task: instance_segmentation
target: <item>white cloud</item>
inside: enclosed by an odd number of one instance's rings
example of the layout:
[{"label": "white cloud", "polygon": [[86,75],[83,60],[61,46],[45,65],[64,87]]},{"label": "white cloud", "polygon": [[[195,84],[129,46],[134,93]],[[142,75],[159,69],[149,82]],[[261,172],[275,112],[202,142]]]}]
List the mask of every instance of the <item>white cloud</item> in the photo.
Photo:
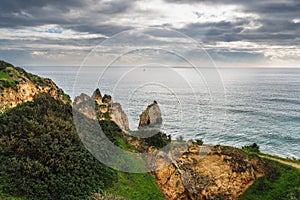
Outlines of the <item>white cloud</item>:
[{"label": "white cloud", "polygon": [[300,18],[296,18],[291,21],[294,21],[292,22],[296,24],[300,23]]},{"label": "white cloud", "polygon": [[46,52],[38,51],[34,51],[30,53],[32,56],[42,56],[46,55]]},{"label": "white cloud", "polygon": [[25,39],[32,40],[42,39],[40,38],[57,40],[64,39],[84,39],[103,38],[107,38],[107,36],[100,34],[90,34],[87,32],[79,32],[69,29],[64,29],[58,25],[50,24],[46,25],[34,27],[27,27],[23,29],[12,29],[0,28],[0,38],[2,39],[15,40],[21,40]]},{"label": "white cloud", "polygon": [[126,24],[139,27],[155,26],[158,25],[171,24],[173,28],[181,28],[188,24],[193,23],[204,23],[213,22],[230,21],[234,21],[238,18],[251,18],[256,19],[259,17],[255,14],[251,13],[244,13],[240,7],[236,5],[207,5],[203,3],[193,4],[177,4],[167,3],[162,0],[155,0],[151,1],[143,0],[135,3],[134,11],[126,14],[120,19],[112,19],[110,20],[122,24]]}]

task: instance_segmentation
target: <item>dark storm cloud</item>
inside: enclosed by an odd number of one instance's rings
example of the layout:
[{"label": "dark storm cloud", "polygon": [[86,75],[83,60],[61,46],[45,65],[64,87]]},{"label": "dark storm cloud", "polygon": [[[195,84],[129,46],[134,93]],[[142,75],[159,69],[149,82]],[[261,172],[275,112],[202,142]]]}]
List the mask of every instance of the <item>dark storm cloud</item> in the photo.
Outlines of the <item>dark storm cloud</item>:
[{"label": "dark storm cloud", "polygon": [[[165,0],[166,2],[171,3],[187,4],[205,3],[209,5],[231,5],[229,4],[240,6],[241,11],[245,13],[252,13],[258,16],[256,20],[245,18],[237,18],[234,22],[230,21],[227,21],[215,23],[198,23],[188,24],[183,28],[177,30],[184,32],[184,33],[193,37],[199,37],[207,41],[234,41],[238,40],[257,41],[265,42],[270,41],[277,43],[288,40],[292,43],[299,38],[300,32],[300,23],[294,23],[293,20],[300,17],[300,1],[242,1],[228,0],[230,1],[212,0],[208,1],[188,0],[183,1],[181,0]],[[260,24],[260,28],[250,29],[245,28],[252,23]]]},{"label": "dark storm cloud", "polygon": [[244,21],[234,22],[230,22],[224,21],[212,23],[197,23],[189,24],[183,28],[181,29],[177,29],[178,31],[183,33],[193,38],[197,38],[201,41],[205,43],[215,42],[220,41],[225,41],[227,42],[239,40],[239,35],[243,30],[242,26],[243,24],[247,24],[249,22],[242,20]]},{"label": "dark storm cloud", "polygon": [[287,42],[293,43],[294,41],[298,41],[299,37],[300,29],[299,25],[291,22],[287,22],[283,25],[272,21],[265,20],[263,25],[260,28],[252,30],[250,29],[245,29],[251,22],[245,19],[241,19],[237,22],[225,22],[227,21],[212,23],[195,23],[186,25],[185,27],[177,30],[186,34],[191,37],[200,39],[200,41],[207,43],[223,41],[226,42],[237,41],[241,41],[245,40],[247,41],[264,42],[262,43],[274,42],[274,44],[286,43]]},{"label": "dark storm cloud", "polygon": [[71,1],[73,0],[55,0],[51,1],[45,0],[41,0],[37,1],[33,0],[24,1],[20,0],[3,0],[0,4],[0,27],[7,27],[30,26],[34,26],[52,23],[63,23],[67,20],[61,17],[64,13],[69,12],[71,8],[84,7],[83,1],[77,0]]},{"label": "dark storm cloud", "polygon": [[[56,24],[66,28],[71,28],[78,31],[94,33],[98,33],[110,35],[129,28],[126,26],[108,25],[104,23],[112,16],[126,12],[131,8],[132,4],[131,1],[121,0],[105,2],[89,0],[85,1],[77,0],[52,0],[54,1],[42,0],[37,1],[31,0],[27,1],[21,0],[4,0],[0,2],[0,28],[33,27],[48,24]],[[74,11],[80,14],[72,16]]]},{"label": "dark storm cloud", "polygon": [[37,0],[39,1],[33,0],[25,0],[27,1],[19,0],[2,0],[0,6],[1,15],[5,14],[4,15],[13,13],[17,13],[23,11],[29,11],[33,12],[34,10],[49,6],[51,6],[55,7],[60,10],[67,10],[68,7],[72,6],[81,6],[82,4],[80,0],[54,0],[50,1],[46,0]]}]

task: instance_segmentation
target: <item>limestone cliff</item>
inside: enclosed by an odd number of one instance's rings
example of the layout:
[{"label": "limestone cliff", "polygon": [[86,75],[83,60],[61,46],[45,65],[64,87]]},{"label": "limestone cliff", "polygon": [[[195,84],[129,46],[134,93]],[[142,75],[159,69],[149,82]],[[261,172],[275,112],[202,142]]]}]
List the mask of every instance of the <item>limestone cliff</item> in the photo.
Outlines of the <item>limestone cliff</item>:
[{"label": "limestone cliff", "polygon": [[160,126],[162,123],[161,111],[156,101],[155,101],[147,107],[146,110],[141,113],[140,118],[139,124],[139,128],[154,127],[160,127]]},{"label": "limestone cliff", "polygon": [[19,67],[15,67],[12,65],[3,61],[0,61],[0,112],[3,112],[5,109],[14,107],[20,103],[33,100],[33,96],[37,94],[45,92],[50,94],[53,98],[62,100],[66,103],[71,103],[70,99],[68,95],[64,94],[63,90],[58,87],[54,82],[49,79],[43,78],[40,77],[27,72]]}]

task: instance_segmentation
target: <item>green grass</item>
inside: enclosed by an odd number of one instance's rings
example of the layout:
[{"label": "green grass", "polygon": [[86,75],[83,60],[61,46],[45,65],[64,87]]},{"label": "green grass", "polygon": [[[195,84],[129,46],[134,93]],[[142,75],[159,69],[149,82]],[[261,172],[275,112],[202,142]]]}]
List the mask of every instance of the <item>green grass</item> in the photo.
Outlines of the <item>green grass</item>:
[{"label": "green grass", "polygon": [[16,85],[16,81],[11,78],[9,73],[6,71],[0,71],[0,85],[3,85],[5,87],[10,87],[14,88]]},{"label": "green grass", "polygon": [[[106,193],[110,193],[115,195],[119,195],[130,199],[137,200],[143,199],[144,200],[150,200],[154,199],[157,200],[164,199],[164,196],[162,192],[155,182],[155,178],[148,173],[129,173],[118,171],[117,174],[117,181],[112,188],[106,191]],[[136,149],[127,143],[118,135],[114,135],[114,139],[119,147],[127,151],[138,153]],[[134,157],[127,157],[130,161],[130,167],[134,167],[138,170],[139,169],[144,169],[145,165],[143,161],[138,159]],[[121,163],[125,161],[125,160],[120,160]]]},{"label": "green grass", "polygon": [[265,176],[258,179],[254,184],[249,187],[246,191],[239,199],[242,200],[262,200],[260,199],[269,200],[277,199],[281,200],[296,199],[294,200],[300,199],[300,170],[275,161],[270,161],[275,165],[277,169],[280,173],[280,175],[277,179],[272,181],[268,180]]},{"label": "green grass", "polygon": [[114,139],[116,140],[119,147],[125,150],[136,153],[138,152],[135,148],[127,143],[119,136],[115,136]]},{"label": "green grass", "polygon": [[299,164],[300,164],[300,160],[293,159],[289,158],[284,158],[279,156],[267,154],[260,152],[254,152],[243,149],[240,149],[249,156],[255,156],[259,157],[260,156],[264,156],[280,160],[294,163]]},{"label": "green grass", "polygon": [[10,79],[10,76],[8,72],[4,71],[0,71],[0,80],[5,80],[5,81]]},{"label": "green grass", "polygon": [[284,158],[274,155],[265,154],[260,152],[260,153],[257,154],[259,155],[266,156],[277,159],[284,161],[292,162],[295,163],[300,164],[300,160],[298,160],[290,158]]},{"label": "green grass", "polygon": [[118,182],[109,190],[107,192],[122,196],[130,199],[137,200],[143,199],[144,200],[151,200],[153,199],[157,200],[161,200],[165,199],[160,189],[155,183],[155,179],[148,173],[142,173],[138,174],[130,173],[118,172],[117,174],[118,178]]}]

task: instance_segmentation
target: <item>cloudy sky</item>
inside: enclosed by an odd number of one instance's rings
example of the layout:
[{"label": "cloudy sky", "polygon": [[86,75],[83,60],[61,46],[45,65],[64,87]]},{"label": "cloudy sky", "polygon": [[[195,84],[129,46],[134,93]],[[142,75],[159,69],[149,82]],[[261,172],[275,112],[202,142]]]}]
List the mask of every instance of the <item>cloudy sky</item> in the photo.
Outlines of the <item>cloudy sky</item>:
[{"label": "cloudy sky", "polygon": [[[173,31],[194,39],[212,58],[218,66],[281,67],[300,67],[300,0],[284,0],[246,1],[230,0],[226,1],[218,0],[199,1],[195,0],[154,0],[150,1],[142,0],[137,1],[121,0],[37,0],[0,0],[0,58],[17,65],[57,66],[68,65],[80,65],[89,52],[102,42],[109,41],[112,36],[119,37],[112,46],[122,46],[131,45],[137,48],[150,48],[161,47],[163,42],[166,49],[189,47],[189,43],[171,32]],[[152,28],[142,33],[143,37],[136,31],[128,38],[129,30],[135,30],[138,28]],[[109,51],[105,52],[111,56],[118,53],[114,48],[109,48],[110,42],[106,46]],[[125,30],[124,34],[113,36]],[[97,65],[102,61],[98,61],[93,64]],[[189,50],[190,54],[196,53]],[[109,59],[105,55],[103,59]],[[195,54],[192,58],[197,59]],[[133,41],[138,41],[136,45]]]}]

